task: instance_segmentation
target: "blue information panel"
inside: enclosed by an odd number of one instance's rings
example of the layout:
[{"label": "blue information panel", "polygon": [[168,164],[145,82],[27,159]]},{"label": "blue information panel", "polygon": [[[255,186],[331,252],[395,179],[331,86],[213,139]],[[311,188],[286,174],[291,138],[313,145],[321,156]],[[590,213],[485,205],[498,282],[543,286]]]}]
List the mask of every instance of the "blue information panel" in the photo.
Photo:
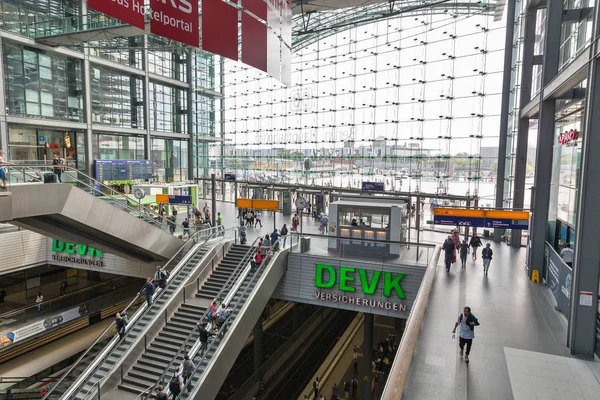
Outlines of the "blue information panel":
[{"label": "blue information panel", "polygon": [[224,174],[224,181],[229,182],[235,182],[236,180],[236,175],[234,174],[226,174],[228,173]]},{"label": "blue information panel", "polygon": [[385,187],[383,182],[362,182],[362,190],[369,191],[381,191],[381,192],[385,191]]},{"label": "blue information panel", "polygon": [[440,225],[455,226],[483,227],[484,227],[484,221],[482,218],[474,217],[458,216],[436,215],[434,218],[434,224]]},{"label": "blue information panel", "polygon": [[192,203],[192,196],[180,195],[169,195],[169,203],[172,204],[187,204],[191,205]]},{"label": "blue information panel", "polygon": [[528,220],[501,219],[501,218],[489,218],[485,220],[485,227],[492,228],[515,229],[521,229],[525,230],[528,229]]},{"label": "blue information panel", "polygon": [[126,180],[146,180],[152,178],[152,162],[149,160],[94,160],[94,171],[95,179],[101,182],[105,181]]}]

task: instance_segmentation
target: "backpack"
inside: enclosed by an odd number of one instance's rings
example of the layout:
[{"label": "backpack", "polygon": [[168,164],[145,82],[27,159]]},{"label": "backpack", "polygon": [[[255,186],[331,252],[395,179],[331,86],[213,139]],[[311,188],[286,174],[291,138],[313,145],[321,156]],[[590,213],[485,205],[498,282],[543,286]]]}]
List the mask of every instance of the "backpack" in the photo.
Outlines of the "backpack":
[{"label": "backpack", "polygon": [[207,317],[210,322],[213,318],[213,312],[212,308],[210,309],[209,309]]},{"label": "backpack", "polygon": [[173,386],[179,387],[179,375],[176,373],[174,373],[174,374],[171,379],[170,378],[169,385],[170,387]]},{"label": "backpack", "polygon": [[220,323],[224,322],[226,320],[227,316],[224,310],[220,310],[222,311],[218,312],[217,318]]},{"label": "backpack", "polygon": [[287,227],[286,229],[285,227],[281,229],[281,235],[285,236],[285,234],[286,236],[288,232]]}]

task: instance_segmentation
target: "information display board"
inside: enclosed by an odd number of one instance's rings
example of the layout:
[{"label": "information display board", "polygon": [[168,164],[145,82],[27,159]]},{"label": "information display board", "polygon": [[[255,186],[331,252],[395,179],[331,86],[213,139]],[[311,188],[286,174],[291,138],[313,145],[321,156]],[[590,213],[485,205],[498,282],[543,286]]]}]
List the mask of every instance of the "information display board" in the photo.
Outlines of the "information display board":
[{"label": "information display board", "polygon": [[152,178],[152,162],[149,160],[94,160],[94,175],[95,179],[101,182],[107,181],[126,180],[147,180]]},{"label": "information display board", "polygon": [[385,187],[383,182],[362,182],[362,190],[369,191],[381,191],[381,192],[385,191]]},{"label": "information display board", "polygon": [[156,197],[156,202],[158,203],[171,204],[180,204],[191,205],[192,203],[192,196],[180,195],[157,194]]},{"label": "information display board", "polygon": [[528,229],[529,223],[529,211],[496,210],[474,209],[446,208],[435,207],[434,213],[433,223],[437,225],[482,227],[491,228],[514,229]]}]

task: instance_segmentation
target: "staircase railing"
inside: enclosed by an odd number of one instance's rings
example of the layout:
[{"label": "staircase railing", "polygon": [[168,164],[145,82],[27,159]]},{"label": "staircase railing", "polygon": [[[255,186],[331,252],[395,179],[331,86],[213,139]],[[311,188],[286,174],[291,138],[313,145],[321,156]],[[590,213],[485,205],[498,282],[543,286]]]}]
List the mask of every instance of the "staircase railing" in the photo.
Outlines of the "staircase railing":
[{"label": "staircase railing", "polygon": [[[253,258],[257,250],[257,245],[261,237],[255,239],[255,240],[239,262],[234,271],[229,277],[223,286],[217,294],[215,299],[222,301],[230,291]],[[193,335],[199,328],[200,324],[198,324],[192,331],[181,345],[176,354],[169,363],[155,383],[146,389],[136,397],[138,398],[148,398],[160,383],[164,381],[165,377],[182,352],[186,351],[195,345],[196,340],[192,340]],[[200,318],[200,322],[208,320],[208,309]],[[141,397],[147,395],[148,397]]]},{"label": "staircase railing", "polygon": [[74,184],[79,188],[87,192],[104,200],[109,201],[119,208],[139,218],[152,225],[167,231],[170,227],[177,231],[183,230],[182,226],[167,219],[166,216],[162,216],[158,213],[141,204],[133,206],[130,204],[131,198],[124,194],[100,182],[77,169],[69,166],[62,165],[58,166],[41,164],[43,165],[6,165],[8,187],[10,191],[13,184],[21,182],[24,183],[38,184],[42,182],[44,174],[54,174],[55,167],[62,168],[62,177],[64,177],[64,183]]},{"label": "staircase railing", "polygon": [[[250,278],[246,286],[238,298],[228,305],[232,312],[220,328],[218,336],[223,337],[231,325],[237,319],[233,315],[233,311],[238,311],[238,316],[241,308],[245,303],[245,298],[254,288],[263,271],[266,270],[275,253],[286,248],[291,247],[298,243],[300,239],[299,235],[290,235],[289,238],[280,238],[269,248],[260,266],[258,266]],[[215,343],[216,337],[215,335],[207,345],[207,348],[203,350],[203,354],[197,364],[181,392],[177,397],[171,399],[176,400],[181,399],[184,394],[191,391],[193,378],[201,367],[203,362],[207,357],[211,350],[216,350],[219,344]],[[198,339],[190,352],[190,358],[193,359],[199,350],[201,345]],[[285,247],[282,245],[284,241],[289,242],[289,246]],[[209,367],[207,362],[206,368]],[[168,387],[166,392],[169,393]]]},{"label": "staircase railing", "polygon": [[[153,301],[157,299],[165,293],[177,276],[177,274],[188,259],[184,257],[174,262],[175,259],[185,253],[193,253],[205,246],[214,244],[213,239],[226,238],[226,230],[222,227],[215,227],[194,233],[190,238],[164,266],[168,270],[170,265],[172,269],[165,288],[156,292],[153,297]],[[66,381],[70,387],[68,392],[74,392],[84,382],[87,377],[120,341],[115,336],[87,369],[88,373],[77,377],[71,375],[76,366],[78,366],[83,359],[99,342],[103,341],[110,336],[109,333],[117,323],[114,320],[110,325],[106,327],[94,342],[78,359],[70,368],[42,399],[43,400],[49,399],[52,394]],[[131,319],[126,332],[127,336],[131,331],[131,327],[147,313],[151,307],[145,305],[140,307]],[[133,301],[123,311],[127,311],[131,305],[141,295],[137,294]],[[229,230],[237,230],[237,228],[232,228]],[[171,265],[175,262],[175,266]]]}]

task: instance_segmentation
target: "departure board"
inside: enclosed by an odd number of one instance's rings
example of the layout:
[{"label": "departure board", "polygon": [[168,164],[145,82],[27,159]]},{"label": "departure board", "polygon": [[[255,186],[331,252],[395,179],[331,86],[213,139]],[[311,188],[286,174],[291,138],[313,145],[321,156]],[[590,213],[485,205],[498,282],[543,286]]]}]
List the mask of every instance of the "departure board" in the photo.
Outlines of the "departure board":
[{"label": "departure board", "polygon": [[144,180],[151,179],[152,175],[152,162],[149,160],[94,160],[95,179],[101,182],[107,181],[126,180]]}]

